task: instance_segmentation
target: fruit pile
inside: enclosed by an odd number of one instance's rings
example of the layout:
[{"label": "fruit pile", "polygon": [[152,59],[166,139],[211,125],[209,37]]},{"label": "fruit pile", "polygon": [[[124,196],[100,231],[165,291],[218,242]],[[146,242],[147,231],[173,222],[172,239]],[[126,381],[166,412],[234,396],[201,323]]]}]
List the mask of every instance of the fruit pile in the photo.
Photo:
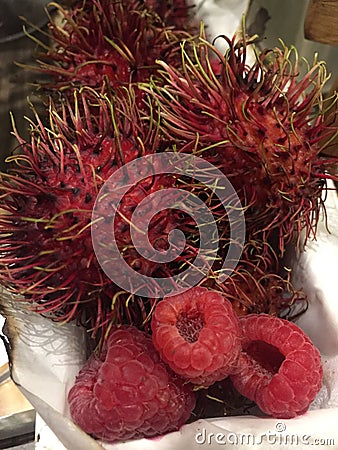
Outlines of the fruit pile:
[{"label": "fruit pile", "polygon": [[[38,115],[32,105],[29,142],[23,139],[13,123],[18,148],[7,160],[7,169],[0,177],[0,283],[30,304],[32,310],[60,323],[74,321],[87,330],[94,351],[79,374],[68,396],[71,418],[91,436],[109,442],[164,434],[199,416],[199,403],[220,381],[230,384],[241,395],[255,403],[262,413],[279,418],[295,417],[308,409],[322,385],[321,355],[305,334],[292,321],[295,304],[298,310],[306,311],[306,297],[294,288],[281,260],[288,246],[304,248],[308,239],[315,237],[320,212],[326,209],[323,201],[327,178],[338,179],[333,170],[336,159],[325,157],[325,148],[337,131],[324,116],[329,106],[323,99],[323,87],[327,79],[324,63],[315,59],[305,76],[300,79],[297,52],[284,46],[255,53],[255,60],[250,65],[248,55],[256,40],[244,31],[230,39],[222,35],[228,47],[224,55],[209,40],[203,26],[196,23],[193,8],[184,1],[131,0],[73,0],[64,5],[53,4],[58,13],[49,17],[50,48],[41,42],[41,50],[32,69],[43,76],[39,88],[47,114]],[[203,176],[196,166],[175,172],[154,156],[170,154],[205,161]],[[118,260],[109,252],[113,246],[138,277],[148,280],[139,292],[134,286],[132,277],[121,275]],[[231,183],[237,198],[220,199],[215,188],[223,177]],[[217,228],[207,239],[212,251],[217,243],[213,260],[203,248],[211,220]],[[234,269],[224,277],[234,247],[241,249]],[[99,225],[102,254],[100,261],[92,237]],[[144,163],[134,184],[128,176],[141,157]],[[193,269],[199,274],[196,283],[187,282],[186,272]],[[230,218],[233,211],[240,211],[245,227]],[[115,271],[111,277],[102,263],[102,255]],[[210,182],[211,166],[222,176]],[[163,279],[169,280],[170,292],[160,286]],[[210,212],[202,221],[202,202]],[[237,238],[244,231],[244,243]]]},{"label": "fruit pile", "polygon": [[195,287],[184,293],[162,299],[156,308],[151,323],[153,332],[151,336],[132,326],[112,327],[99,354],[93,354],[80,372],[68,396],[72,419],[86,432],[107,442],[112,442],[140,437],[148,437],[175,430],[187,421],[193,411],[196,402],[194,389],[208,386],[229,376],[239,393],[256,402],[262,412],[277,418],[291,418],[305,412],[319,391],[322,381],[322,370],[320,353],[303,331],[293,323],[284,319],[265,314],[250,314],[238,320],[232,309],[231,302],[218,293],[205,288]]}]

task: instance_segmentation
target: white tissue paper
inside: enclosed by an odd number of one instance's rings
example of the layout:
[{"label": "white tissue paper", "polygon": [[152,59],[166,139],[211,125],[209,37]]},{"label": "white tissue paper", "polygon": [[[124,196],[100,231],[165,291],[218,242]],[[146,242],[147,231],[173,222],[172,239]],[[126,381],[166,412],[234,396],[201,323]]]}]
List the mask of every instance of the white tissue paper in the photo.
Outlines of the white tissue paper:
[{"label": "white tissue paper", "polygon": [[[306,251],[291,257],[290,262],[293,269],[293,281],[296,287],[303,288],[309,299],[308,311],[298,319],[298,324],[308,333],[323,355],[324,379],[323,387],[307,413],[294,419],[281,420],[248,416],[224,417],[198,421],[184,426],[178,431],[157,438],[136,440],[112,445],[103,444],[89,437],[70,421],[66,400],[67,394],[86,358],[86,337],[84,331],[72,324],[59,325],[35,314],[27,312],[24,304],[7,301],[8,330],[14,346],[12,356],[12,377],[35,408],[41,420],[39,431],[44,429],[43,422],[48,426],[44,445],[42,431],[36,449],[98,450],[103,448],[107,450],[179,450],[207,448],[216,449],[226,446],[238,449],[256,448],[261,449],[272,448],[276,449],[305,448],[312,445],[322,448],[338,448],[338,318],[337,309],[338,225],[338,202],[335,188],[332,184],[325,203],[328,215],[328,230],[323,216],[320,221],[316,240],[308,242]],[[200,1],[198,13],[209,26],[209,34],[212,38],[218,34],[232,35],[240,26],[242,15],[247,9],[248,1],[210,1]],[[4,291],[2,298],[7,295]]]}]

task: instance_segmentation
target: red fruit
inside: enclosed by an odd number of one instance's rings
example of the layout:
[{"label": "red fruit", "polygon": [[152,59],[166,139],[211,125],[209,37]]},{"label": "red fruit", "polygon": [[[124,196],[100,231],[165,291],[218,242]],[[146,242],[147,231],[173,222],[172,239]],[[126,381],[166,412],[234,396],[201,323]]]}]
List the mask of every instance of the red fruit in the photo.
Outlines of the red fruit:
[{"label": "red fruit", "polygon": [[101,90],[104,81],[108,80],[110,85],[114,88],[128,85],[132,83],[149,81],[150,77],[155,74],[158,68],[156,61],[158,57],[172,63],[176,68],[181,60],[179,52],[179,42],[186,37],[187,33],[179,30],[174,30],[163,22],[159,15],[151,9],[148,10],[141,0],[121,0],[117,1],[105,0],[76,1],[68,10],[59,5],[57,7],[63,19],[61,24],[50,17],[49,29],[52,46],[38,57],[39,71],[52,76],[52,81],[43,85],[50,88],[66,90],[88,86]]},{"label": "red fruit", "polygon": [[292,322],[264,314],[253,314],[240,318],[240,324],[243,337],[242,344],[242,352],[238,361],[238,372],[231,375],[231,379],[239,393],[256,402],[260,409],[265,413],[277,418],[291,418],[304,413],[306,411],[320,389],[322,384],[322,370],[320,353],[303,331]]},{"label": "red fruit", "polygon": [[[297,310],[300,312],[306,309],[305,296],[303,292],[295,289],[290,281],[290,273],[286,271],[281,277],[282,269],[276,254],[269,243],[263,240],[246,240],[241,257],[233,273],[221,283],[217,282],[217,288],[222,290],[222,294],[230,301],[235,312],[239,316],[246,315],[252,313],[258,314],[263,313],[280,316],[290,315],[291,308],[297,303]],[[216,280],[211,276],[203,284],[203,286],[210,287],[215,287]]]},{"label": "red fruit", "polygon": [[107,442],[113,442],[130,439],[155,436],[176,430],[187,421],[195,405],[195,398],[191,387],[176,376],[161,360],[154,348],[150,337],[134,327],[114,327],[110,332],[99,355],[92,355],[80,372],[68,395],[68,401],[72,418],[85,432]]},{"label": "red fruit", "polygon": [[[93,206],[98,193],[104,182],[124,164],[144,154],[145,147],[150,154],[156,150],[156,130],[147,129],[144,137],[136,107],[132,104],[121,113],[111,113],[113,107],[110,101],[90,91],[83,90],[82,94],[75,93],[74,108],[65,102],[61,112],[51,104],[49,128],[45,127],[39,117],[31,125],[31,142],[24,142],[16,132],[21,147],[20,152],[10,157],[7,173],[1,174],[0,185],[2,213],[0,217],[0,227],[2,251],[0,257],[0,279],[3,284],[32,301],[40,313],[52,312],[59,320],[70,320],[74,318],[88,319],[93,327],[97,329],[110,313],[120,321],[130,322],[132,317],[138,314],[137,307],[128,309],[116,294],[121,290],[105,275],[95,256],[91,236],[91,222]],[[159,264],[139,255],[131,244],[129,221],[135,207],[149,194],[173,183],[172,177],[164,175],[154,176],[143,180],[128,191],[122,200],[120,208],[124,215],[117,215],[115,223],[117,245],[122,249],[126,262],[145,274],[150,275],[159,269]],[[167,241],[167,235],[171,228],[172,216],[167,209],[149,227],[150,242]],[[96,106],[97,116],[88,112],[88,104]],[[129,305],[138,305],[130,299]],[[119,107],[121,111],[124,105],[120,102]]]},{"label": "red fruit", "polygon": [[240,350],[240,342],[238,322],[230,303],[220,293],[199,287],[195,287],[175,296],[166,297],[158,303],[153,314],[151,325],[153,342],[155,347],[159,352],[163,360],[178,374],[195,384],[207,386],[226,377],[234,369]]},{"label": "red fruit", "polygon": [[[249,235],[254,238],[257,233],[263,232],[264,241],[269,239],[273,233],[277,234],[278,248],[282,254],[287,243],[299,236],[300,230],[304,229],[306,238],[315,234],[326,178],[336,178],[325,173],[332,162],[322,156],[324,138],[335,134],[336,129],[325,124],[324,113],[327,106],[322,103],[322,89],[327,79],[324,63],[316,61],[304,76],[300,78],[296,51],[285,47],[264,50],[252,65],[248,63],[247,47],[251,40],[225,38],[229,46],[224,56],[202,36],[200,42],[190,41],[183,46],[182,57],[185,71],[178,70],[163,60],[160,64],[163,69],[160,73],[166,79],[160,81],[156,93],[159,104],[162,129],[174,142],[181,141],[177,151],[196,152],[221,169],[235,188],[246,211],[246,224]],[[190,58],[191,46],[198,57],[197,63]],[[216,67],[215,59],[221,63]]]},{"label": "red fruit", "polygon": [[222,291],[232,304],[234,310],[238,316],[254,313],[258,314],[265,313],[272,315],[289,315],[297,302],[298,313],[306,311],[306,297],[304,293],[295,289],[288,278],[284,278],[275,273],[264,273],[260,270],[256,270],[251,272],[242,267],[235,270],[235,272],[222,283]]}]

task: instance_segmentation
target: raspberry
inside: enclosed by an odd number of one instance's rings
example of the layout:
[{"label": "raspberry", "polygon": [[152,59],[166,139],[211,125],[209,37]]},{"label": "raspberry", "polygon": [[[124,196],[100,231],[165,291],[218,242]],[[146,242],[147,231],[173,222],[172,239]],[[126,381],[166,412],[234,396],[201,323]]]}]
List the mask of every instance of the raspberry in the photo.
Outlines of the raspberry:
[{"label": "raspberry", "polygon": [[174,371],[194,384],[208,386],[228,376],[234,367],[240,352],[240,340],[238,320],[232,309],[231,303],[219,293],[200,287],[195,287],[189,290],[174,296],[168,296],[158,303],[153,314],[151,325],[153,333],[152,337],[155,348],[159,351],[162,358]]},{"label": "raspberry", "polygon": [[230,377],[239,393],[254,401],[264,413],[277,418],[290,418],[305,413],[311,403],[320,389],[322,382],[322,370],[320,353],[307,336],[298,326],[287,320],[265,314],[251,314],[240,318],[240,324],[243,336],[242,351],[238,361],[238,372],[234,373]]},{"label": "raspberry", "polygon": [[178,429],[183,424],[187,421],[195,405],[195,397],[191,386],[175,375],[161,360],[152,343],[151,338],[144,333],[132,326],[114,327],[106,339],[103,349],[98,357],[94,353],[78,374],[74,386],[69,390],[68,401],[72,418],[84,431],[96,438],[109,442],[114,442],[129,439],[154,436]]}]

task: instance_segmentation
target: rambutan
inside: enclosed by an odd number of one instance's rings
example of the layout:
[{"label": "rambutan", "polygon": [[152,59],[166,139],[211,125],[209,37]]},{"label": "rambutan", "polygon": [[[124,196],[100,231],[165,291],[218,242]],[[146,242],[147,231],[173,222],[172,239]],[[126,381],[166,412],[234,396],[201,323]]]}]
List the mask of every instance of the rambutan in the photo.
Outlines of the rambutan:
[{"label": "rambutan", "polygon": [[235,272],[221,285],[221,289],[232,304],[234,310],[239,317],[254,312],[257,314],[263,313],[291,318],[295,309],[296,302],[300,313],[305,311],[307,306],[305,294],[295,289],[289,279],[274,273],[263,273],[259,270],[251,272],[238,267]]},{"label": "rambutan", "polygon": [[327,78],[324,63],[316,60],[303,77],[299,79],[299,64],[296,50],[283,45],[279,48],[263,50],[250,66],[248,62],[248,46],[254,42],[248,38],[225,38],[228,48],[224,56],[214,45],[207,42],[202,33],[198,42],[194,41],[182,43],[182,68],[179,70],[159,58],[163,80],[156,85],[155,79],[152,90],[159,104],[162,129],[173,142],[179,142],[178,151],[191,152],[208,160],[221,169],[235,188],[246,211],[246,223],[250,239],[263,232],[263,240],[269,240],[272,234],[277,235],[277,247],[282,255],[286,245],[305,228],[305,240],[315,234],[319,211],[323,203],[322,196],[326,178],[334,177],[325,172],[333,160],[322,157],[325,145],[329,145],[330,137],[336,133],[336,129],[327,125],[324,120],[325,104],[322,98],[322,90]]},{"label": "rambutan", "polygon": [[[51,93],[56,90],[72,90],[86,85],[101,91],[105,79],[112,88],[127,86],[131,83],[146,82],[155,74],[158,68],[155,59],[160,58],[177,67],[180,63],[180,41],[191,37],[188,32],[167,25],[163,19],[168,15],[172,17],[173,6],[168,8],[165,2],[161,2],[161,6],[150,1],[149,9],[146,2],[139,0],[126,0],[112,1],[108,0],[92,1],[87,0],[75,2],[70,8],[65,8],[58,4],[52,3],[60,15],[49,16],[49,30],[48,37],[52,45],[48,48],[41,43],[43,50],[37,57],[37,65],[33,69],[50,76],[51,82],[42,82],[43,88],[50,88]],[[186,10],[182,5],[179,10]]]},{"label": "rambutan", "polygon": [[[94,253],[91,232],[93,206],[100,188],[108,178],[126,163],[138,157],[155,152],[157,143],[157,129],[143,130],[131,97],[129,106],[120,99],[118,106],[106,96],[101,96],[88,89],[74,93],[73,107],[66,99],[60,111],[51,102],[49,110],[49,127],[45,126],[38,115],[31,123],[31,142],[26,142],[14,131],[20,145],[20,151],[8,158],[8,171],[1,174],[0,189],[0,204],[2,211],[0,218],[0,230],[1,236],[0,277],[1,283],[32,301],[40,313],[50,313],[63,321],[90,316],[93,328],[97,328],[109,317],[124,322],[142,323],[145,314],[139,312],[145,305],[138,300],[133,311],[129,311],[125,303],[126,298],[134,296],[122,292],[104,273]],[[155,174],[132,186],[121,201],[120,212],[114,222],[118,245],[126,261],[135,270],[150,276],[159,270],[160,263],[148,260],[137,253],[132,245],[129,227],[132,213],[136,207],[147,195],[174,184],[173,176]],[[162,248],[162,242],[167,240],[168,234],[177,222],[176,216],[169,209],[161,212],[149,226],[149,237],[152,245]],[[91,113],[95,110],[97,115]]]},{"label": "rambutan", "polygon": [[203,285],[221,292],[232,304],[234,310],[238,316],[242,316],[252,313],[263,313],[291,318],[297,309],[300,314],[306,310],[307,306],[305,294],[300,290],[295,289],[290,279],[290,272],[282,268],[280,262],[274,249],[268,242],[261,240],[247,240],[243,248],[243,251],[236,267],[231,275],[223,281],[220,281],[216,273],[210,272],[202,283]]}]

